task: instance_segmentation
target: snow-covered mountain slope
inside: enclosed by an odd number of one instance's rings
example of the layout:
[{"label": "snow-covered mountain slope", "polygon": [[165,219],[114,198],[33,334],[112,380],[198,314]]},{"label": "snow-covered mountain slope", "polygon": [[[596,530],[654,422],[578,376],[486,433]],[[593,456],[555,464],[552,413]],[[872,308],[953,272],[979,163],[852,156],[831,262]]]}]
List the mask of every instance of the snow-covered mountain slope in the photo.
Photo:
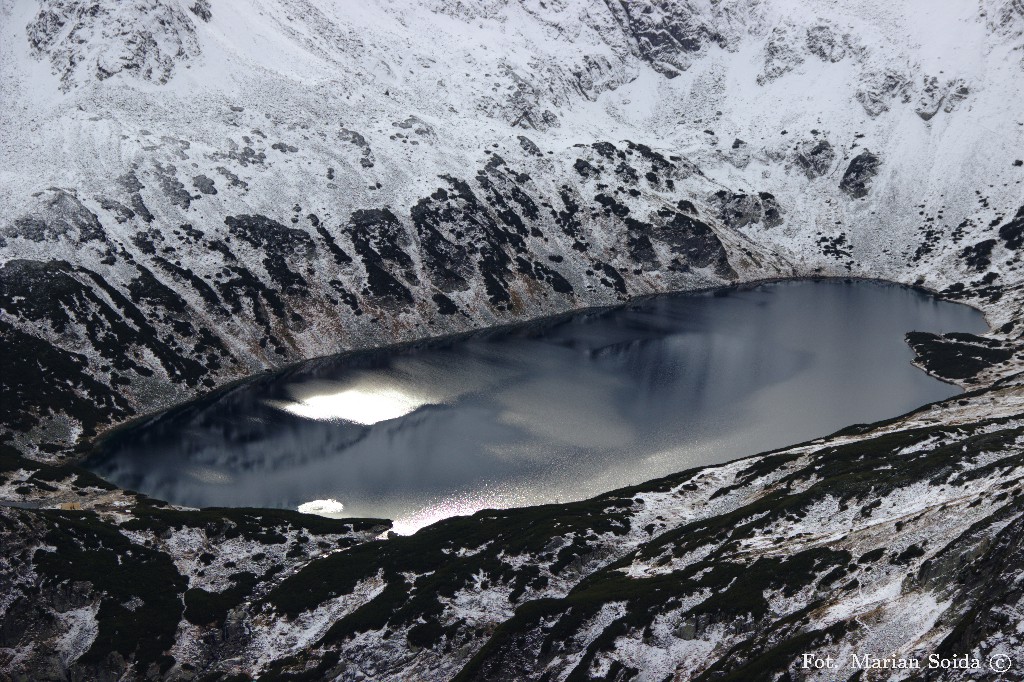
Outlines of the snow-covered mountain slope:
[{"label": "snow-covered mountain slope", "polygon": [[365,2],[5,1],[2,5],[0,144],[0,302],[6,381],[2,388],[21,447],[64,446],[96,428],[267,367],[348,348],[456,331],[663,291],[814,273],[880,277],[990,299],[1004,297],[986,310],[997,327],[1013,316],[1020,227],[1010,222],[1024,200],[1021,95],[1021,11],[1018,3],[762,2]]},{"label": "snow-covered mountain slope", "polygon": [[[1019,565],[1021,557],[1020,252],[1024,242],[1024,7],[1019,0],[948,2],[857,0],[535,0],[310,2],[299,0],[0,0],[0,499],[0,674],[17,679],[667,679],[804,679],[796,653],[1009,654],[1021,663]],[[434,525],[410,537],[373,542],[388,522],[318,520],[291,513],[243,510],[184,512],[111,487],[69,463],[92,432],[266,368],[339,350],[465,330],[653,293],[773,278],[816,275],[875,277],[920,285],[983,308],[994,328],[989,337],[909,335],[922,368],[978,391],[890,422],[860,427],[779,453],[676,476],[576,504],[479,514]]]}]

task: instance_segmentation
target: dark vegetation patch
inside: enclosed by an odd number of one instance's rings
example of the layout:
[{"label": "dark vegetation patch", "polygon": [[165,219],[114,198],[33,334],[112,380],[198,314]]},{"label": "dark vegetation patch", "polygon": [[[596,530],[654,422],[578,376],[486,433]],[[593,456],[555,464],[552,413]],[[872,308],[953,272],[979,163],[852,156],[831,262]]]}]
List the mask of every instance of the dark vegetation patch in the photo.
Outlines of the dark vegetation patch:
[{"label": "dark vegetation patch", "polygon": [[[468,248],[459,238],[466,235],[456,222],[459,212],[449,199],[449,192],[444,188],[439,188],[429,196],[420,200],[411,210],[411,218],[416,229],[420,243],[421,255],[428,269],[432,281],[442,291],[448,293],[467,288],[471,272]],[[445,233],[445,226],[455,222],[455,228],[450,239]]]},{"label": "dark vegetation patch", "polygon": [[536,281],[545,282],[557,293],[569,294],[573,292],[573,286],[559,272],[549,267],[538,261],[531,262],[521,256],[516,256],[517,271],[530,277]]},{"label": "dark vegetation patch", "polygon": [[[824,603],[813,591],[803,607],[787,615],[773,614],[768,600],[771,594],[789,598],[817,586],[827,594],[847,574],[853,558],[849,553],[816,546],[787,557],[762,557],[749,564],[731,560],[737,544],[779,521],[798,521],[810,506],[830,496],[848,504],[856,500],[875,499],[922,480],[940,484],[962,485],[967,480],[996,473],[1021,460],[1020,454],[974,469],[965,468],[984,453],[1003,451],[1017,441],[1022,429],[986,430],[1007,420],[992,420],[969,427],[931,427],[890,434],[813,453],[810,462],[772,486],[774,492],[733,512],[672,528],[625,557],[588,576],[563,599],[540,599],[522,604],[512,619],[503,623],[455,679],[466,680],[487,679],[513,669],[533,675],[556,655],[573,655],[572,640],[603,605],[625,601],[627,612],[599,633],[569,676],[583,678],[598,654],[613,651],[616,638],[640,633],[661,613],[676,609],[679,602],[700,593],[709,596],[683,613],[678,637],[694,638],[711,625],[722,624],[749,634],[733,650],[722,656],[698,679],[776,679],[787,671],[802,648],[836,641],[857,624],[843,621],[825,630],[806,629],[807,616]],[[679,570],[647,578],[631,578],[621,570],[638,558],[649,564],[667,550],[677,556],[711,545],[711,554]],[[782,463],[766,457],[738,474],[737,481],[754,480]],[[913,545],[892,556],[894,562],[905,566],[924,555],[923,546]],[[935,441],[936,446],[899,455],[900,467],[890,466],[896,453],[924,440]],[[862,554],[860,564],[882,560],[887,547]],[[817,482],[799,494],[790,491],[791,484],[812,478]],[[962,545],[955,544],[954,559],[962,554]]]},{"label": "dark vegetation patch", "polygon": [[108,491],[118,489],[114,485],[100,478],[91,472],[74,464],[49,464],[27,458],[13,446],[0,440],[0,473],[21,470],[29,472],[26,481],[28,487],[34,487],[52,491],[56,489],[52,484],[66,483],[78,489],[91,488]]},{"label": "dark vegetation patch", "polygon": [[702,682],[717,681],[726,682],[773,682],[792,669],[803,653],[841,641],[855,626],[846,621],[841,621],[823,629],[804,630],[791,618],[785,620],[777,627],[770,628],[739,644],[726,654],[722,656],[696,679]]},{"label": "dark vegetation patch", "polygon": [[[232,315],[239,315],[246,312],[250,312],[254,320],[268,332],[270,332],[273,321],[270,317],[285,318],[284,302],[275,290],[268,287],[248,269],[233,265],[224,267],[223,273],[227,276],[216,285],[223,299],[228,303]],[[248,301],[250,308],[246,311],[242,301]]]},{"label": "dark vegetation patch", "polygon": [[17,432],[28,433],[44,418],[66,415],[81,424],[85,435],[94,434],[97,427],[111,419],[126,418],[135,412],[126,400],[89,375],[87,356],[62,349],[12,326],[7,320],[0,319],[0,375],[4,376],[0,384],[0,403],[3,407],[3,426]]},{"label": "dark vegetation patch", "polygon": [[[154,256],[153,260],[159,268],[168,273],[177,280],[185,283],[198,293],[210,310],[216,313],[222,313],[221,302],[215,291],[209,284],[190,269],[179,266],[160,256]],[[169,311],[180,315],[181,311],[186,309],[184,301],[175,295],[168,297],[163,297],[164,302],[171,302],[175,307],[171,307]],[[144,268],[137,266],[141,272]]]},{"label": "dark vegetation patch", "polygon": [[459,312],[457,305],[447,296],[442,293],[438,292],[432,295],[432,299],[437,306],[439,315],[451,315]]},{"label": "dark vegetation patch", "polygon": [[419,282],[411,256],[405,251],[412,246],[409,235],[393,213],[386,209],[357,210],[351,216],[349,225],[352,242],[366,269],[369,293],[379,298],[386,298],[407,304],[413,304],[413,295],[408,286],[418,286]]},{"label": "dark vegetation patch", "polygon": [[622,296],[625,296],[628,292],[627,286],[625,280],[619,271],[611,265],[600,261],[596,261],[592,264],[594,269],[599,275],[601,284],[612,289]]},{"label": "dark vegetation patch", "polygon": [[[919,579],[932,578],[925,585],[936,580],[955,585],[957,591],[954,598],[958,604],[951,615],[954,619],[950,633],[935,647],[938,654],[950,657],[964,651],[976,651],[1009,632],[1015,634],[1016,620],[1006,618],[1006,605],[1019,604],[1024,595],[1019,581],[1020,567],[1024,561],[1024,518],[1021,514],[1024,498],[1019,496],[994,514],[973,526],[962,537],[947,545],[945,563],[941,557],[923,564]],[[967,567],[963,566],[964,546],[973,546],[976,559]],[[992,538],[992,527],[999,528]]]},{"label": "dark vegetation patch", "polygon": [[216,627],[222,626],[229,611],[239,606],[250,593],[257,583],[257,576],[250,572],[239,572],[228,576],[232,581],[232,585],[221,592],[211,592],[201,588],[194,588],[187,590],[184,594],[185,611],[184,616],[188,621],[196,625],[212,625]]},{"label": "dark vegetation patch", "polygon": [[340,247],[334,238],[324,225],[318,221],[315,228],[320,236],[324,241],[336,264],[340,266],[346,265],[352,262],[351,256]]},{"label": "dark vegetation patch", "polygon": [[991,264],[991,254],[997,240],[992,239],[987,239],[970,246],[965,247],[960,253],[960,257],[965,260],[967,266],[977,271],[982,272],[986,270]]},{"label": "dark vegetation patch", "polygon": [[218,193],[215,185],[214,180],[205,175],[196,175],[192,180],[194,187],[203,194],[210,195],[215,195]]},{"label": "dark vegetation patch", "polygon": [[911,332],[906,335],[907,341],[917,355],[918,362],[930,373],[946,380],[967,380],[992,367],[1004,363],[1014,355],[1013,349],[1006,347],[999,341],[969,334],[955,333],[940,336],[929,332]]},{"label": "dark vegetation patch", "polygon": [[1018,210],[1014,217],[999,228],[998,235],[1005,243],[1007,248],[1013,250],[1019,250],[1024,243],[1024,206],[1021,206]]},{"label": "dark vegetation patch", "polygon": [[310,259],[316,252],[314,241],[308,233],[303,230],[287,227],[274,220],[262,215],[240,215],[226,217],[225,221],[230,233],[266,253],[263,263],[269,275],[286,295],[299,295],[304,293],[306,281],[293,267],[299,262]]},{"label": "dark vegetation patch", "polygon": [[857,561],[862,564],[868,563],[872,563],[879,560],[884,556],[886,549],[884,548],[879,548],[866,552],[859,557]]},{"label": "dark vegetation patch", "polygon": [[[643,545],[635,557],[652,563],[666,552],[679,557],[702,546],[712,545],[711,554],[679,571],[643,579],[631,578],[619,570],[634,561],[631,554],[588,576],[565,599],[528,599],[532,591],[541,588],[543,573],[573,570],[602,547],[588,531],[618,533],[628,530],[635,489],[668,490],[693,478],[691,471],[582,503],[498,512],[480,512],[472,517],[450,519],[408,537],[358,547],[314,562],[278,586],[267,598],[276,610],[291,617],[333,597],[351,592],[359,582],[384,571],[386,590],[332,627],[321,643],[335,648],[359,631],[407,629],[416,646],[448,648],[466,640],[466,627],[444,621],[444,606],[438,601],[472,584],[481,573],[490,585],[512,585],[517,614],[501,626],[463,671],[459,679],[487,679],[512,661],[554,656],[577,629],[607,603],[626,601],[628,613],[607,628],[585,655],[579,671],[601,651],[609,651],[616,637],[644,628],[651,618],[690,594],[710,595],[685,613],[696,634],[715,623],[744,623],[756,634],[775,617],[768,606],[770,594],[792,597],[819,584],[825,590],[837,589],[855,559],[847,552],[815,547],[787,557],[764,557],[749,565],[727,558],[735,543],[755,536],[772,523],[802,519],[810,507],[830,496],[842,504],[876,509],[875,499],[922,480],[956,485],[1008,465],[1006,460],[972,470],[966,468],[983,453],[1003,450],[1016,441],[1020,430],[1004,428],[982,433],[1003,421],[993,420],[966,428],[923,428],[880,436],[815,452],[806,465],[783,477],[767,495],[730,513],[672,528]],[[733,663],[740,668],[759,658],[754,650],[788,652],[782,642],[801,637],[794,623],[785,624],[766,645],[747,649]],[[797,456],[781,455],[756,461],[737,475],[737,485],[768,475]],[[511,556],[528,553],[537,560],[516,571],[496,558],[500,550]],[[901,467],[891,468],[894,455],[923,440],[932,440],[936,446],[900,455]],[[862,564],[883,558],[876,550],[859,557]],[[458,548],[480,551],[462,558],[454,553]],[[899,559],[909,562],[921,556],[912,551]],[[317,669],[321,675],[331,661],[328,656]],[[836,631],[814,634],[828,639]]]},{"label": "dark vegetation patch", "polygon": [[[463,626],[434,626],[444,609],[439,597],[452,597],[457,591],[475,583],[475,577],[482,573],[490,585],[504,584],[511,587],[511,598],[514,602],[547,585],[547,578],[540,573],[542,564],[556,562],[561,569],[582,562],[601,547],[600,533],[622,534],[629,530],[628,511],[633,499],[603,498],[570,505],[549,505],[512,511],[481,511],[471,517],[450,518],[410,536],[394,538],[382,544],[372,543],[315,561],[276,587],[266,598],[279,612],[292,616],[314,607],[324,600],[351,592],[360,581],[373,577],[381,570],[387,586],[379,595],[332,626],[321,642],[335,647],[357,633],[372,630],[410,628],[409,634],[416,646],[448,646],[466,635]],[[538,557],[538,565],[517,569],[501,560],[500,555],[513,556],[527,552]],[[472,556],[458,556],[459,549],[480,550]]]},{"label": "dark vegetation patch", "polygon": [[991,303],[995,303],[1001,299],[1003,294],[1003,287],[998,281],[1000,277],[998,273],[990,271],[980,278],[967,282],[960,281],[953,284],[939,292],[942,297],[952,300],[986,300]]},{"label": "dark vegetation patch", "polygon": [[134,510],[134,518],[121,525],[127,530],[148,531],[161,535],[172,529],[202,528],[209,539],[224,540],[241,537],[267,544],[283,544],[286,540],[284,532],[300,530],[314,536],[335,534],[344,535],[353,535],[351,542],[341,541],[338,546],[343,547],[356,544],[360,534],[378,534],[390,528],[390,521],[375,519],[335,519],[283,509],[207,508],[195,511],[185,511],[169,509],[153,504],[141,503]]},{"label": "dark vegetation patch", "polygon": [[[540,209],[522,186],[529,178],[510,169],[501,157],[495,153],[475,177],[482,193],[478,195],[466,181],[444,175],[449,187],[439,189],[412,208],[411,217],[419,238],[421,252],[431,280],[444,294],[466,289],[472,279],[480,279],[489,302],[498,311],[509,311],[515,304],[510,290],[514,275],[515,256],[529,254],[526,238],[542,236],[535,224]],[[550,269],[529,267],[525,273],[553,286],[567,284],[563,278],[552,275]]]},{"label": "dark vegetation patch", "polygon": [[134,659],[142,670],[159,661],[171,646],[183,611],[181,594],[187,583],[177,571],[170,557],[160,552],[131,542],[122,534],[89,512],[39,512],[47,525],[46,542],[55,547],[56,551],[36,550],[33,560],[45,583],[89,581],[95,593],[102,595],[98,616],[99,630],[96,639],[79,661],[79,665],[94,666],[102,664],[113,651],[128,659]]},{"label": "dark vegetation patch", "polygon": [[915,559],[924,556],[925,552],[922,546],[918,544],[912,544],[900,552],[894,552],[891,556],[890,562],[895,565],[905,566],[911,563]]}]

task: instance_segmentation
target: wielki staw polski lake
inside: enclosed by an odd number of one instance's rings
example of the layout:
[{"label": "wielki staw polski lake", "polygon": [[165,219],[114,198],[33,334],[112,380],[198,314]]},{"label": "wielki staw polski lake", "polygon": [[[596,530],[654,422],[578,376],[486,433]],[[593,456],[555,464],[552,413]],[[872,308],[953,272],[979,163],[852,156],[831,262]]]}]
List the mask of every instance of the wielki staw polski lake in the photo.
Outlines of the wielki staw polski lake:
[{"label": "wielki staw polski lake", "polygon": [[663,295],[632,305],[451,340],[322,359],[253,380],[122,429],[105,440],[86,465],[115,484],[175,503],[192,506],[302,507],[339,515],[392,518],[398,532],[409,532],[441,518],[482,509],[574,500],[701,465],[713,464],[822,436],[848,425],[888,418],[960,392],[915,368],[903,335],[910,330],[984,332],[988,328],[979,312],[902,286],[871,281],[793,281],[697,294]]}]

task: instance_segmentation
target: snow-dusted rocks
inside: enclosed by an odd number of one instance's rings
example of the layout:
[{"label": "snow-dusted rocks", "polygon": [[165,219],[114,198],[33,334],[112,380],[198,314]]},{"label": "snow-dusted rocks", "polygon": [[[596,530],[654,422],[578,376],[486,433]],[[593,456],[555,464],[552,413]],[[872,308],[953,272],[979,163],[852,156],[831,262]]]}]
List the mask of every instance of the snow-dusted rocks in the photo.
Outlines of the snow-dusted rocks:
[{"label": "snow-dusted rocks", "polygon": [[867,196],[871,181],[877,173],[881,162],[879,158],[868,150],[864,150],[852,159],[846,169],[839,184],[841,190],[853,198],[861,198]]},{"label": "snow-dusted rocks", "polygon": [[[179,64],[197,56],[200,50],[192,19],[176,0],[106,0],[102,2],[78,0],[47,0],[41,3],[38,12],[26,29],[30,45],[36,55],[49,61],[55,73],[60,77],[62,89],[67,90],[94,79],[103,80],[123,72],[144,80],[166,84]],[[208,22],[211,13],[208,0],[200,0],[191,5],[191,13]]]}]

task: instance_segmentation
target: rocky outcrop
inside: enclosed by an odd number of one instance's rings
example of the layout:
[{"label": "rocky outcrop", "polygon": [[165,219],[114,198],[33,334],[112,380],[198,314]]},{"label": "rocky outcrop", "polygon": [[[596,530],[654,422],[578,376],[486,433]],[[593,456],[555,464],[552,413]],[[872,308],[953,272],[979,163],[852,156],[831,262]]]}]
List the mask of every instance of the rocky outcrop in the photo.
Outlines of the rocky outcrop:
[{"label": "rocky outcrop", "polygon": [[1005,244],[1006,248],[1016,251],[1021,249],[1024,244],[1024,206],[1020,206],[1013,217],[998,227],[998,236]]},{"label": "rocky outcrop", "polygon": [[759,85],[763,85],[779,78],[801,64],[804,60],[798,29],[790,23],[774,28],[765,46],[764,65],[756,80]]},{"label": "rocky outcrop", "polygon": [[847,34],[840,34],[834,26],[826,23],[822,23],[806,28],[806,47],[810,53],[823,61],[834,63],[842,61],[847,55],[850,50],[851,37]]},{"label": "rocky outcrop", "polygon": [[929,122],[940,110],[950,114],[970,95],[970,89],[962,79],[956,79],[941,83],[937,76],[925,77],[914,111],[924,120]]},{"label": "rocky outcrop", "polygon": [[[26,30],[33,50],[50,62],[64,89],[69,89],[79,82],[93,78],[103,80],[124,72],[145,80],[164,84],[170,79],[179,63],[198,57],[200,51],[192,16],[183,12],[177,4],[160,0],[133,0],[129,2],[82,2],[78,0],[45,0]],[[208,1],[201,0],[192,6],[192,15],[208,22],[211,15]]]},{"label": "rocky outcrop", "polygon": [[733,193],[724,190],[720,190],[713,195],[711,200],[717,207],[719,219],[731,228],[740,229],[759,222],[766,227],[774,227],[782,224],[782,210],[774,196],[766,191],[755,194]]},{"label": "rocky outcrop", "polygon": [[801,141],[797,146],[794,152],[794,159],[797,165],[810,180],[828,173],[835,158],[835,152],[829,141],[824,138],[813,138],[815,139]]},{"label": "rocky outcrop", "polygon": [[[0,578],[6,606],[0,618],[0,651],[17,652],[2,663],[4,672],[34,680],[183,679],[190,672],[216,665],[232,647],[244,647],[257,631],[236,616],[243,604],[279,580],[284,568],[371,540],[389,527],[388,522],[371,520],[337,521],[292,512],[227,510],[186,513],[128,498],[133,518],[119,524],[102,513],[39,511],[0,508],[0,535],[8,552]],[[47,470],[44,475],[53,483],[67,485],[84,495],[107,495],[107,501],[126,508],[126,501],[88,484],[89,474],[72,470]],[[179,634],[201,635],[187,644],[188,653],[180,649]]]},{"label": "rocky outcrop", "polygon": [[853,198],[861,198],[866,196],[870,189],[872,181],[877,174],[881,161],[877,155],[865,150],[852,159],[845,172],[840,182],[839,187],[843,192]]},{"label": "rocky outcrop", "polygon": [[876,117],[889,110],[896,103],[906,104],[911,101],[911,85],[909,77],[903,72],[890,68],[866,72],[861,78],[861,84],[856,92],[855,97],[869,116]]},{"label": "rocky outcrop", "polygon": [[670,78],[689,68],[692,59],[713,45],[724,47],[728,44],[728,37],[719,31],[712,18],[690,4],[663,0],[650,7],[629,3],[621,3],[614,0],[606,0],[606,5],[623,30],[633,49],[658,72]]}]

